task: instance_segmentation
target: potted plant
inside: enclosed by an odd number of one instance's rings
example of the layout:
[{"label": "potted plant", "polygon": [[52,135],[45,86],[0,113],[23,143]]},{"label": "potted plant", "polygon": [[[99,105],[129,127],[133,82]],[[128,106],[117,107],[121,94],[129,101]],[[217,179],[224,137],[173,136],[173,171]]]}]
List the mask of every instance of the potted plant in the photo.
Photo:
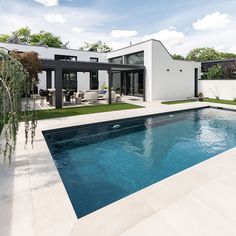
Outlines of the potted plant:
[{"label": "potted plant", "polygon": [[199,101],[203,101],[203,93],[201,92],[199,93],[198,94],[198,99]]}]

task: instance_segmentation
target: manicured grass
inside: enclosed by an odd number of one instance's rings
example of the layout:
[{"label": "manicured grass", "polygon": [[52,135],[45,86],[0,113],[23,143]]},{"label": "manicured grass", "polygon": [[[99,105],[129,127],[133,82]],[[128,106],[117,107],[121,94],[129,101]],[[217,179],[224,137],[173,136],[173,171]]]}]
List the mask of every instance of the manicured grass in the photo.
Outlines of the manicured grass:
[{"label": "manicured grass", "polygon": [[185,103],[195,102],[195,100],[180,100],[176,101],[170,101],[162,102],[162,104],[171,105]]},{"label": "manicured grass", "polygon": [[133,109],[137,108],[141,108],[141,106],[134,105],[125,103],[117,103],[119,104],[114,104],[108,105],[110,104],[99,105],[95,105],[80,107],[67,108],[57,109],[41,110],[37,111],[37,118],[38,120],[45,119],[55,118],[71,116],[79,115],[96,113],[103,112],[115,111],[122,110]]},{"label": "manicured grass", "polygon": [[236,101],[228,100],[215,99],[211,98],[207,98],[203,100],[205,101],[203,102],[210,102],[223,104],[236,105]]}]

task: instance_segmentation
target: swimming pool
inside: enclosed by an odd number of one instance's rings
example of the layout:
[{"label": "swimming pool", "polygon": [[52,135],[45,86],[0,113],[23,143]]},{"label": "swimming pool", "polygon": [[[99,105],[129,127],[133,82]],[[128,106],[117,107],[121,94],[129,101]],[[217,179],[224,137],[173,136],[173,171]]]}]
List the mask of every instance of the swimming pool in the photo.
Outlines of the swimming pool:
[{"label": "swimming pool", "polygon": [[123,120],[50,131],[43,132],[55,163],[78,218],[82,217],[107,205],[152,184],[157,182],[231,148],[236,146],[236,113],[232,111],[221,110],[212,108],[206,108],[204,109],[194,110],[175,113]]}]

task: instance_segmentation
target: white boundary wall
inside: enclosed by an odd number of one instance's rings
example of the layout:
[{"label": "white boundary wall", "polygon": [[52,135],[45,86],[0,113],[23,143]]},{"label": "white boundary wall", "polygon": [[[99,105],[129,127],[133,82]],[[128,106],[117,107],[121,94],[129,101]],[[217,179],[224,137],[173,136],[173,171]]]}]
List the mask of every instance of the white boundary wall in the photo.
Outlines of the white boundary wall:
[{"label": "white boundary wall", "polygon": [[230,100],[234,100],[236,97],[236,80],[199,80],[198,84],[199,89],[198,87],[199,92],[202,92],[204,97],[214,98],[218,97],[221,99]]}]

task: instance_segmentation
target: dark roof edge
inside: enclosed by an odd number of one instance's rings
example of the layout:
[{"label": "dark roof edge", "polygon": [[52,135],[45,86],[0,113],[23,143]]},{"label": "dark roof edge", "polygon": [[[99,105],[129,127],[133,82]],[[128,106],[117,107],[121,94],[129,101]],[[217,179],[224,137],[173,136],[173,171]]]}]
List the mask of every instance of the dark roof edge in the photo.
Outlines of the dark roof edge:
[{"label": "dark roof edge", "polygon": [[108,52],[101,52],[89,51],[78,49],[63,48],[51,47],[47,46],[31,45],[23,44],[19,44],[4,42],[0,42],[1,45],[1,43],[4,44],[17,45],[22,46],[35,47],[44,48],[48,49],[46,48],[53,49],[65,50],[78,51],[83,52],[96,53],[100,53],[105,54]]},{"label": "dark roof edge", "polygon": [[223,59],[215,60],[201,61],[201,63],[213,63],[216,62],[214,63],[221,62],[234,61],[236,61],[236,58],[229,58],[227,59]]}]

